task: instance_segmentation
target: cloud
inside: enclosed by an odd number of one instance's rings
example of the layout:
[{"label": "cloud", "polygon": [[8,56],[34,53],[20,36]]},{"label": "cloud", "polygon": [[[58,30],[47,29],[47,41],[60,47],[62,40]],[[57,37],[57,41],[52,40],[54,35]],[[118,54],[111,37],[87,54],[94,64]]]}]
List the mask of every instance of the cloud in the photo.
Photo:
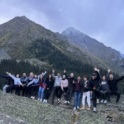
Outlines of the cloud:
[{"label": "cloud", "polygon": [[10,0],[12,1],[5,0],[1,0],[0,3],[0,22],[1,24],[15,17],[16,16],[20,16],[24,15],[28,17],[30,19],[53,31],[57,32],[61,32],[67,28],[69,27],[73,27],[90,36],[102,42],[106,45],[114,48],[124,53],[124,48],[123,50],[124,44],[124,34],[123,36],[124,28],[124,0],[72,0],[22,0]]}]

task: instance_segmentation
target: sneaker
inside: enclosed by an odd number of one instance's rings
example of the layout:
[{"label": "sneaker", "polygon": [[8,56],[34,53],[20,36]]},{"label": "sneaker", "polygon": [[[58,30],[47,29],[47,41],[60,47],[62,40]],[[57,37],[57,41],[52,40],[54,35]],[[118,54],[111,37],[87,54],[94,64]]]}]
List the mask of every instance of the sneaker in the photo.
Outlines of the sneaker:
[{"label": "sneaker", "polygon": [[85,108],[83,107],[81,108],[79,109],[81,110],[85,110]]},{"label": "sneaker", "polygon": [[68,104],[71,104],[69,103],[71,102],[67,101]]},{"label": "sneaker", "polygon": [[47,100],[44,102],[47,103]]},{"label": "sneaker", "polygon": [[97,103],[99,103],[99,99],[97,99]]},{"label": "sneaker", "polygon": [[104,103],[105,105],[107,102],[107,100],[105,100]]},{"label": "sneaker", "polygon": [[40,98],[38,98],[38,101],[40,101]]},{"label": "sneaker", "polygon": [[60,102],[60,100],[58,100],[57,103],[58,105]]},{"label": "sneaker", "polygon": [[78,111],[80,108],[78,105],[77,107]]},{"label": "sneaker", "polygon": [[36,98],[33,96],[29,97],[34,100]]},{"label": "sneaker", "polygon": [[90,111],[90,107],[86,109],[88,110],[89,111]]},{"label": "sneaker", "polygon": [[40,99],[40,102],[42,102],[42,99]]},{"label": "sneaker", "polygon": [[69,101],[65,101],[64,104],[67,104],[68,102]]},{"label": "sneaker", "polygon": [[101,104],[102,103],[105,101],[101,100]]},{"label": "sneaker", "polygon": [[94,106],[93,111],[96,112],[96,107],[95,108]]},{"label": "sneaker", "polygon": [[75,108],[74,106],[73,111],[76,111],[76,107]]},{"label": "sneaker", "polygon": [[44,98],[43,102],[44,104],[46,100]]}]

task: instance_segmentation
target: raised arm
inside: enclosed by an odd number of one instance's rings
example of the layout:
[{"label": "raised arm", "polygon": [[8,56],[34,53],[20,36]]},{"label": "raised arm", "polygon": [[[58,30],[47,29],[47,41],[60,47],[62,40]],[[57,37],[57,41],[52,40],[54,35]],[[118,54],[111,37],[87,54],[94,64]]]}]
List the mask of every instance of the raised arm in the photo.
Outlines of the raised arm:
[{"label": "raised arm", "polygon": [[119,77],[121,78],[116,79],[117,82],[122,81],[120,80],[124,79],[124,76]]},{"label": "raised arm", "polygon": [[14,81],[16,78],[16,77],[12,75],[10,74],[12,73],[7,72],[5,73],[9,75],[8,76],[12,78]]},{"label": "raised arm", "polygon": [[53,78],[57,77],[55,75],[55,70],[53,68],[52,73],[52,77],[55,77]]},{"label": "raised arm", "polygon": [[111,71],[112,70],[108,69],[108,72],[106,77],[107,81],[109,80],[109,76]]},{"label": "raised arm", "polygon": [[33,84],[35,79],[33,79],[33,80],[29,82],[27,86],[31,85],[32,84]]},{"label": "raised arm", "polygon": [[8,78],[8,76],[2,75],[0,73],[0,77],[3,78]]},{"label": "raised arm", "polygon": [[43,76],[45,76],[47,72],[46,71],[41,74]]},{"label": "raised arm", "polygon": [[63,70],[65,77],[66,75],[66,79],[68,79],[67,73],[65,69],[64,72]]}]

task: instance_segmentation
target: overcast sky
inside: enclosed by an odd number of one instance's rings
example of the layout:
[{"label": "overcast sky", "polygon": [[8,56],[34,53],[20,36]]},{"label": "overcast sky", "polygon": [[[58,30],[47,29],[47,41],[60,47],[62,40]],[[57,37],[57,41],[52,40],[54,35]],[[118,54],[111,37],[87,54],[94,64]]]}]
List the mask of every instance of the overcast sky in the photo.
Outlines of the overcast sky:
[{"label": "overcast sky", "polygon": [[55,32],[60,32],[60,33],[64,30],[69,27],[73,27],[86,34],[96,39],[101,42],[102,42],[106,45],[116,49],[121,52],[124,53],[124,0],[0,0],[0,24],[4,23],[13,18],[16,16],[21,16],[25,15],[28,18],[35,22],[40,24],[48,29],[49,29]]}]

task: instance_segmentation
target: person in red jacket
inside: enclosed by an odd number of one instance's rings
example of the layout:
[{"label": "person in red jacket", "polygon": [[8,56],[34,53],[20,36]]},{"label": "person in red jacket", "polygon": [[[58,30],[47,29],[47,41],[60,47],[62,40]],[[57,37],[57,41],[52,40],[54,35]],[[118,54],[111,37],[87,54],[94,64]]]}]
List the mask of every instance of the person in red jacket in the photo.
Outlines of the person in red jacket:
[{"label": "person in red jacket", "polygon": [[77,79],[78,80],[73,82],[74,88],[74,109],[72,110],[76,111],[76,109],[80,109],[81,95],[82,88],[82,84],[80,76],[78,76]]}]

